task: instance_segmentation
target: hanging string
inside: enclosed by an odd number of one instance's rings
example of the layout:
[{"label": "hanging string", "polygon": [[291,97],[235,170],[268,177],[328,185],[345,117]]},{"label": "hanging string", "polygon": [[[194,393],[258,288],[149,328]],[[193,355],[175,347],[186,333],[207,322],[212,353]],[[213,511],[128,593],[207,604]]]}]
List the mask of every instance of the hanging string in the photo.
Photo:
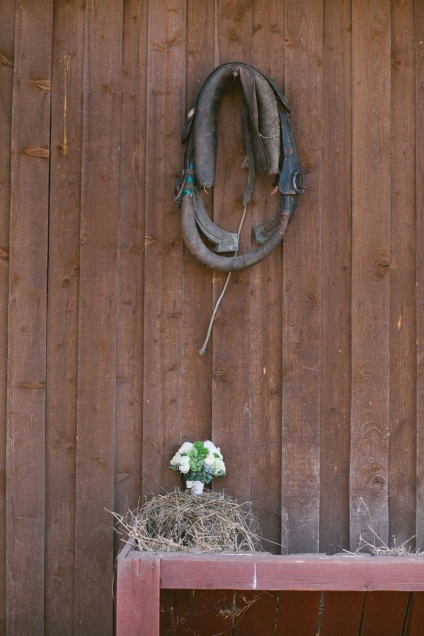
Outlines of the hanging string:
[{"label": "hanging string", "polygon": [[[215,320],[216,314],[226,291],[232,273],[230,270],[227,275],[223,288],[217,300],[213,311],[210,320],[205,340],[202,346],[198,351],[198,352],[202,357],[205,353],[211,335],[213,324]],[[243,213],[239,225],[237,233],[239,239],[241,232],[246,214],[247,206],[247,202],[244,206]],[[234,255],[237,256],[237,250]]]}]

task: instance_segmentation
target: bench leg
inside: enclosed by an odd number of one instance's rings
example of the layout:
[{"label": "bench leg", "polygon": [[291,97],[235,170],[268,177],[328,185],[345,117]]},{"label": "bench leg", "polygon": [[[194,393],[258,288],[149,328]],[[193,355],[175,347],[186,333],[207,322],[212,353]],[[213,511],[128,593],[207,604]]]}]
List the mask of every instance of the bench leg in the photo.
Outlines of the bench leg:
[{"label": "bench leg", "polygon": [[138,559],[124,558],[126,559],[118,559],[117,575],[118,579],[116,611],[116,636],[158,636],[160,619],[160,558]]}]

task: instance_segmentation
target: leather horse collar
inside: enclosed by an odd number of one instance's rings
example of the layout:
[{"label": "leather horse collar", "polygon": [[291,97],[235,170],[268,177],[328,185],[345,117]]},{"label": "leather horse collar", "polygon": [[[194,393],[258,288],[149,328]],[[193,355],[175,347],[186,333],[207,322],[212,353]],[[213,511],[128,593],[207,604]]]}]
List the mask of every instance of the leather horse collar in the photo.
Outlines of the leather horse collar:
[{"label": "leather horse collar", "polygon": [[[214,269],[229,271],[241,270],[252,266],[264,259],[281,243],[290,220],[296,208],[299,195],[305,191],[304,172],[299,165],[289,114],[290,110],[285,98],[272,79],[246,63],[233,62],[220,65],[208,76],[191,106],[182,133],[182,141],[185,145],[184,168],[174,202],[181,206],[183,239],[191,253],[203,263]],[[243,201],[245,207],[249,201],[254,188],[255,172],[275,176],[274,184],[280,194],[279,207],[274,217],[264,224],[255,228],[255,237],[259,247],[246,254],[227,256],[221,254],[237,253],[238,247],[238,234],[226,231],[214,224],[206,212],[200,192],[201,188],[212,188],[215,180],[218,110],[223,94],[237,77],[240,81],[243,93],[242,112],[242,128],[249,172],[248,182]],[[214,245],[213,250],[207,246],[201,235]]]}]

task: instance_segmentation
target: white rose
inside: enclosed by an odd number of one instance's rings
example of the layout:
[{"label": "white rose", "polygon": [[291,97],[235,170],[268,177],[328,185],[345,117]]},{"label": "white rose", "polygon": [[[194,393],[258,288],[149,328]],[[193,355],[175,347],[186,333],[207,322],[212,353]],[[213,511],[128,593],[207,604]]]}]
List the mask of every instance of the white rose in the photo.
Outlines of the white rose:
[{"label": "white rose", "polygon": [[190,461],[189,457],[185,456],[183,456],[180,461],[179,464],[179,469],[181,473],[185,474],[189,472],[190,470]]},{"label": "white rose", "polygon": [[204,444],[205,448],[212,454],[217,453],[222,460],[223,456],[220,451],[220,448],[215,446],[211,441],[205,441]]},{"label": "white rose", "polygon": [[216,458],[213,465],[215,470],[217,474],[224,474],[226,470],[224,462],[223,463],[222,459],[218,459]]},{"label": "white rose", "polygon": [[181,455],[178,451],[171,460],[171,465],[176,465],[180,463],[181,457]]},{"label": "white rose", "polygon": [[193,443],[188,442],[184,442],[178,452],[180,453],[187,452],[193,447]]},{"label": "white rose", "polygon": [[213,454],[210,453],[204,460],[205,464],[209,466],[212,466],[214,463],[216,458],[215,458]]}]

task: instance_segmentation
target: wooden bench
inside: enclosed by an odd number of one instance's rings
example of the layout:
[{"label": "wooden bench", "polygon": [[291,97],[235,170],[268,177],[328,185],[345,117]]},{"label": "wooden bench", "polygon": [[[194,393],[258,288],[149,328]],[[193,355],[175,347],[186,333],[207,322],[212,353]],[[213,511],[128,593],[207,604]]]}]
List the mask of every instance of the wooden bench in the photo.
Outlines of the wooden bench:
[{"label": "wooden bench", "polygon": [[[402,557],[380,557],[339,554],[332,556],[317,554],[282,556],[262,554],[247,554],[231,555],[172,553],[143,553],[126,546],[117,558],[116,624],[118,636],[156,636],[160,634],[160,612],[161,590],[236,590],[259,594],[263,591],[288,594],[287,598],[302,600],[298,593],[304,594],[305,604],[313,599],[316,616],[305,610],[297,614],[298,627],[290,631],[288,626],[294,619],[279,618],[285,625],[285,631],[278,631],[275,616],[270,617],[276,626],[272,633],[289,635],[308,634],[315,636],[318,628],[320,635],[377,634],[381,636],[422,636],[424,632],[424,558],[412,556]],[[245,627],[235,633],[266,636],[267,632],[249,631],[249,621],[245,622]],[[302,614],[312,627],[310,631],[300,624]],[[169,628],[161,631],[171,634],[185,632]],[[375,631],[370,627],[375,624],[381,631]],[[251,615],[255,614],[252,604]]]}]

